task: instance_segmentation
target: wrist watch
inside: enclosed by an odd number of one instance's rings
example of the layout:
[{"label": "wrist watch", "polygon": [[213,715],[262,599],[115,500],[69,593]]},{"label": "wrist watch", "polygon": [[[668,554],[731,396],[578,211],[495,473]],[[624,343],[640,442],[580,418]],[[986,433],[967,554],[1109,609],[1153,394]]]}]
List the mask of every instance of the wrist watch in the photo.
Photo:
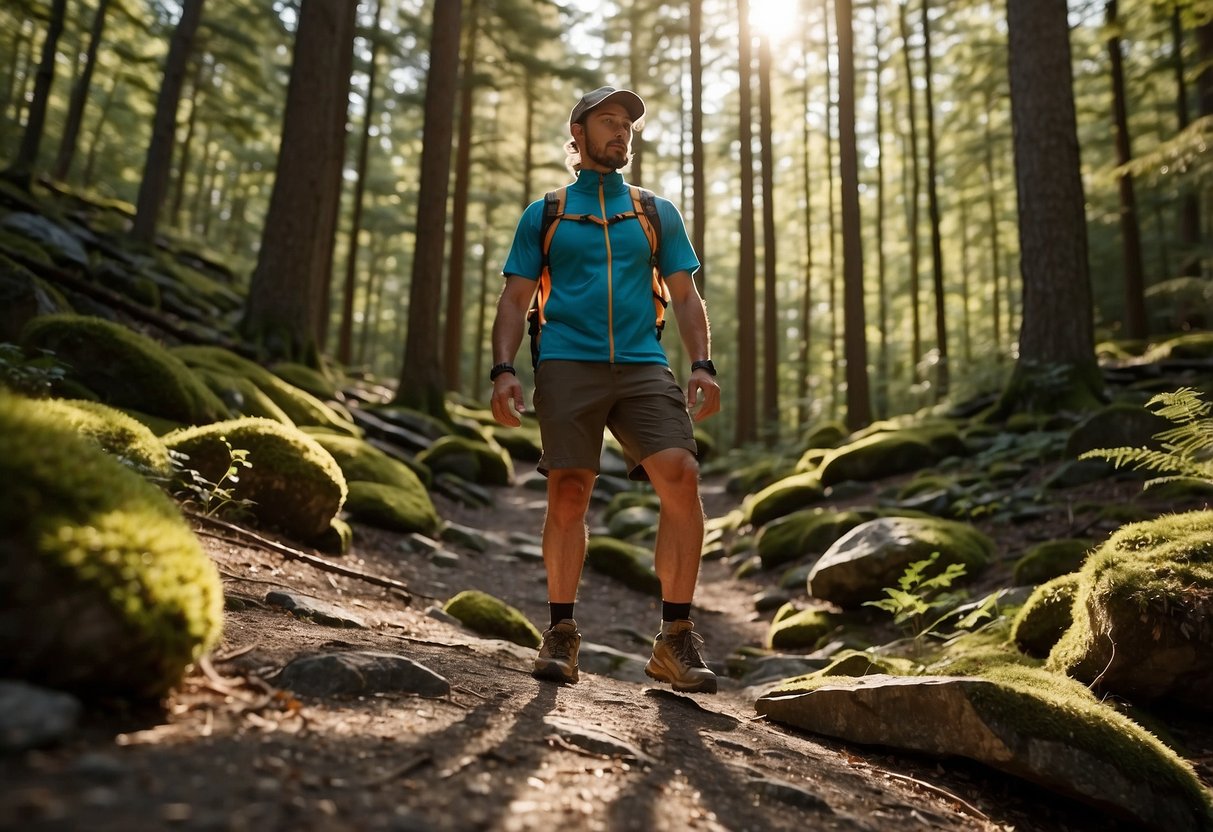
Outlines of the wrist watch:
[{"label": "wrist watch", "polygon": [[717,375],[717,371],[711,359],[703,359],[701,360],[697,360],[691,363],[691,372],[702,369],[707,371],[710,375],[715,376]]},{"label": "wrist watch", "polygon": [[489,375],[490,381],[495,381],[497,377],[505,373],[517,375],[516,371],[512,364],[508,362],[503,362],[495,365],[491,368]]}]

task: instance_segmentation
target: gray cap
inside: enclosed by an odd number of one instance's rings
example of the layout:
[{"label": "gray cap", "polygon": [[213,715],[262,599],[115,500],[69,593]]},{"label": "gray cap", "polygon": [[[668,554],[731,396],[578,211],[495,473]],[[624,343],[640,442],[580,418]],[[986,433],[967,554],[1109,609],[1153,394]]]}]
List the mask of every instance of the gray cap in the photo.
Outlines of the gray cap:
[{"label": "gray cap", "polygon": [[608,86],[603,86],[583,96],[574,107],[571,112],[569,121],[570,125],[581,121],[588,112],[610,100],[616,101],[624,107],[633,122],[638,122],[644,117],[646,110],[643,100],[635,93],[629,90],[623,90]]}]

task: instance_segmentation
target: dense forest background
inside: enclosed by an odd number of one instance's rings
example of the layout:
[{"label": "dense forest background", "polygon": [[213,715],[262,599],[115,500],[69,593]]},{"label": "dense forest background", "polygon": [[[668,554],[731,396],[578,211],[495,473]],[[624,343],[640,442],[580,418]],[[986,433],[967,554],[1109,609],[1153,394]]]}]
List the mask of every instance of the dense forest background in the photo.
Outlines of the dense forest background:
[{"label": "dense forest background", "polygon": [[[956,4],[911,0],[616,0],[279,1],[233,0],[12,0],[0,8],[0,142],[9,183],[47,185],[111,203],[129,217],[132,245],[186,244],[231,266],[248,302],[226,322],[270,356],[339,363],[399,382],[399,398],[435,411],[446,393],[481,399],[487,391],[488,335],[501,269],[521,208],[569,178],[563,166],[568,110],[583,92],[605,83],[635,89],[650,110],[628,177],[680,205],[705,268],[697,276],[713,321],[714,354],[726,392],[725,413],[705,427],[727,446],[792,436],[821,419],[845,419],[849,426],[1005,389],[1017,365],[1082,364],[1110,339],[1129,351],[1154,334],[1208,326],[1213,298],[1205,271],[1209,232],[1206,138],[1213,111],[1213,2],[1155,0],[1049,3],[1039,0]],[[675,337],[666,340],[675,369],[685,364]]]}]

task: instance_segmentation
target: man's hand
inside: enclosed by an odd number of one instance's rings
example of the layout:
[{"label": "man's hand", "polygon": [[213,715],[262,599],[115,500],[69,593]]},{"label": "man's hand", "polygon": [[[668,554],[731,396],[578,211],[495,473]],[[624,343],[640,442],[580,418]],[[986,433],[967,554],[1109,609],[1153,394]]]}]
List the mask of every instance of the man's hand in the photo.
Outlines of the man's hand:
[{"label": "man's hand", "polygon": [[524,403],[522,385],[514,373],[506,372],[498,376],[493,383],[493,391],[491,401],[492,412],[496,421],[505,427],[520,427],[521,421],[517,414],[524,413],[526,409]]},{"label": "man's hand", "polygon": [[[720,388],[714,377],[706,370],[699,369],[693,372],[688,380],[687,397],[688,407],[695,422],[701,421],[717,413],[720,409]],[[702,401],[698,396],[702,392]]]}]

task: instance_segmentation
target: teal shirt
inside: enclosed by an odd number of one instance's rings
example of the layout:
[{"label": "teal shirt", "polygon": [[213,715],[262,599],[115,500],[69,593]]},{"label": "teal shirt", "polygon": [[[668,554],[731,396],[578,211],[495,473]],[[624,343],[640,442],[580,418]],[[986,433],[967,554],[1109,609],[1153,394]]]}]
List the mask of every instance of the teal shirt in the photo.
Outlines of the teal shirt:
[{"label": "teal shirt", "polygon": [[[559,221],[549,251],[552,290],[546,304],[539,359],[621,363],[669,363],[656,335],[649,245],[639,221],[628,219],[604,227],[594,222]],[[633,209],[627,184],[618,172],[607,174],[585,171],[567,188],[565,214],[586,214],[607,218]],[[537,281],[542,269],[541,231],[544,203],[540,198],[524,210],[502,273]],[[694,274],[700,264],[691,245],[680,212],[668,200],[658,197],[656,203],[661,223],[660,268],[666,276],[682,270]]]}]

